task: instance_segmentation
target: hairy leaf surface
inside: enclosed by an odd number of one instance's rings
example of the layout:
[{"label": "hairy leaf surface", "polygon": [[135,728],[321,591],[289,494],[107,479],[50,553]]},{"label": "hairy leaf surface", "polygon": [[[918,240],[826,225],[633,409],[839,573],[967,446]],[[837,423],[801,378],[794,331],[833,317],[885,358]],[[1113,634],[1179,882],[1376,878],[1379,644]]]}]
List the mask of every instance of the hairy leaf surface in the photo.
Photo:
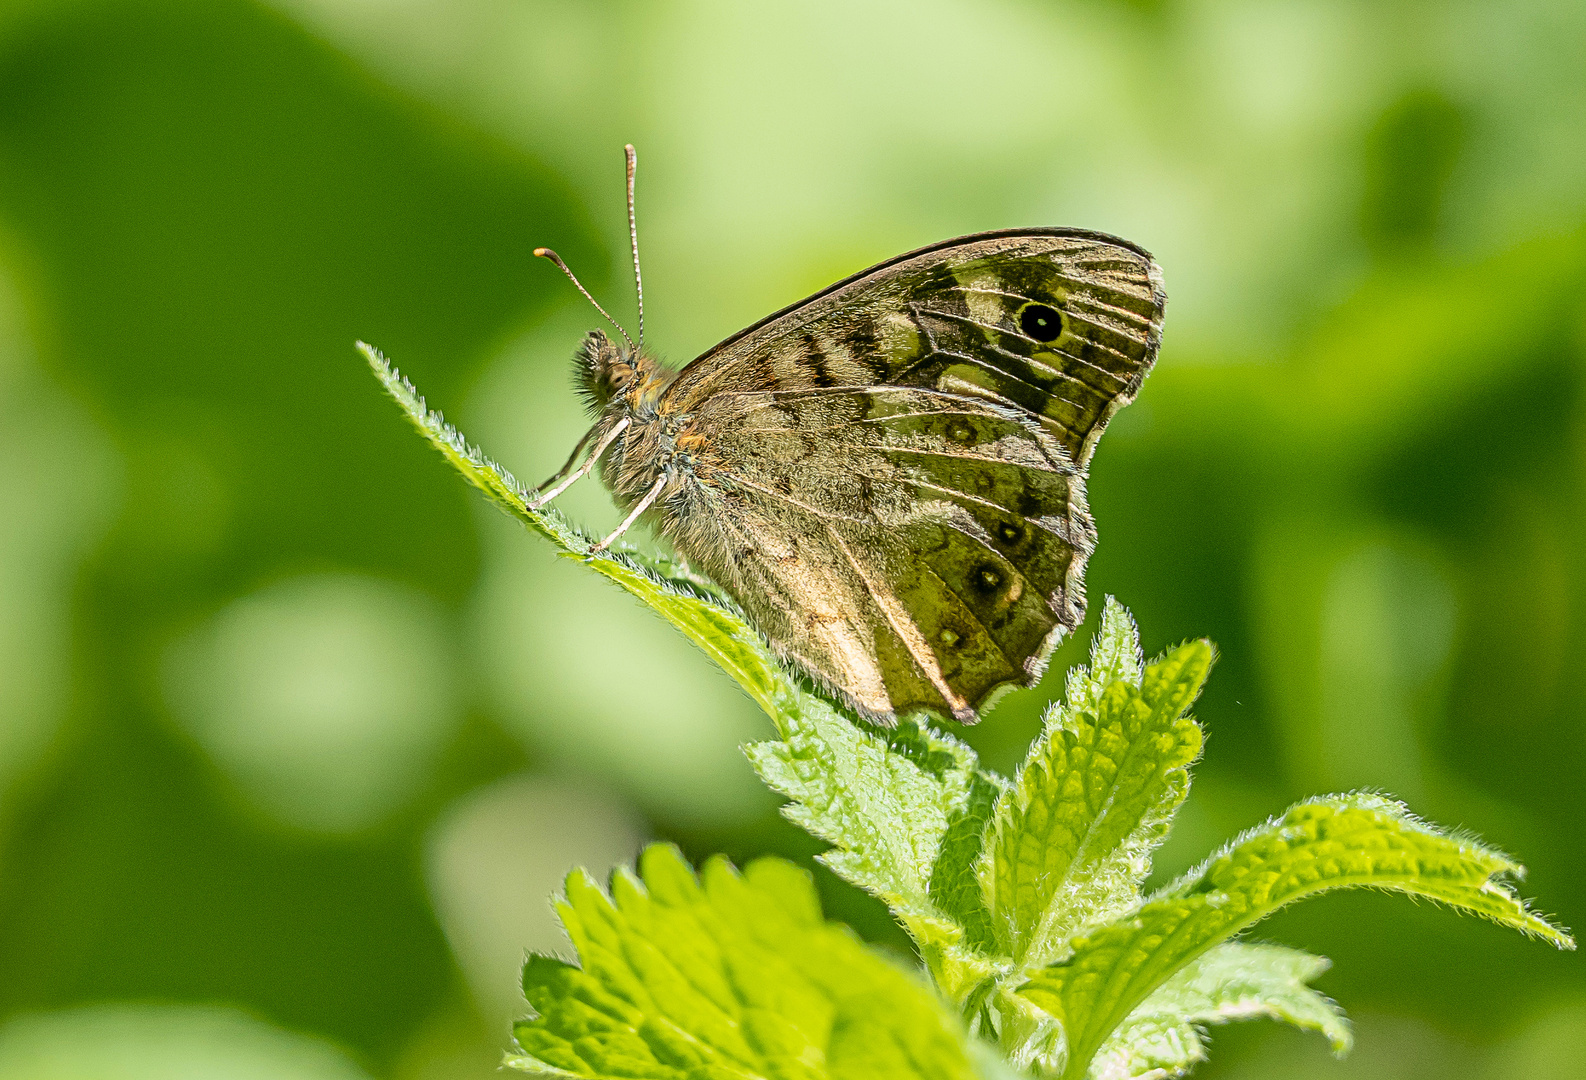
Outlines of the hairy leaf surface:
[{"label": "hairy leaf surface", "polygon": [[1076,941],[1074,955],[1037,973],[1019,992],[1062,1022],[1068,1038],[1067,1078],[1082,1078],[1100,1047],[1126,1018],[1185,965],[1286,904],[1326,890],[1367,886],[1429,898],[1545,939],[1561,947],[1574,947],[1569,936],[1529,910],[1501,879],[1522,869],[1504,855],[1466,838],[1442,832],[1415,819],[1402,805],[1372,795],[1345,795],[1307,801],[1241,837],[1139,909],[1133,917],[1102,927]]},{"label": "hairy leaf surface", "polygon": [[[767,784],[793,800],[783,811],[790,820],[835,846],[819,858],[840,876],[884,899],[915,939],[945,991],[955,998],[986,974],[986,963],[976,960],[959,919],[977,914],[953,888],[951,868],[940,885],[933,881],[943,858],[943,840],[959,822],[967,822],[971,840],[981,834],[986,797],[976,793],[993,783],[976,769],[974,753],[960,743],[940,734],[905,726],[890,737],[855,725],[826,704],[807,698],[804,709],[789,718],[790,732],[785,740],[752,744],[745,752]],[[973,855],[959,854],[959,861],[970,866]]]},{"label": "hairy leaf surface", "polygon": [[1080,927],[1117,916],[1137,906],[1140,886],[1150,871],[1149,854],[1160,843],[1189,788],[1188,765],[1198,756],[1202,742],[1200,727],[1184,714],[1198,694],[1212,663],[1213,649],[1204,641],[1189,642],[1148,667],[1140,663],[1137,631],[1126,610],[1109,597],[1093,648],[1091,667],[1070,674],[1066,704],[1050,711],[1044,735],[1035,743],[1015,785],[1000,797],[981,870],[982,886],[999,947],[1019,965],[1037,966],[1057,958]]},{"label": "hairy leaf surface", "polygon": [[1142,1077],[1179,1077],[1206,1056],[1202,1027],[1243,1019],[1266,1017],[1325,1034],[1337,1056],[1346,1053],[1353,1042],[1349,1026],[1338,1006],[1307,984],[1328,969],[1328,960],[1304,952],[1273,945],[1228,942],[1216,947],[1177,973],[1146,999],[1104,1043],[1091,1066],[1090,1080],[1131,1080]]},{"label": "hairy leaf surface", "polygon": [[698,877],[670,846],[654,845],[641,856],[639,877],[621,870],[613,878],[610,898],[581,870],[570,875],[558,910],[582,965],[536,956],[524,968],[524,992],[537,1015],[514,1028],[521,1053],[507,1059],[513,1068],[540,1075],[688,1080],[776,1077],[802,1078],[967,1080],[974,1075],[958,1024],[924,985],[867,949],[846,928],[823,921],[809,874],[780,859],[759,859],[740,874],[720,857],[708,861]]}]

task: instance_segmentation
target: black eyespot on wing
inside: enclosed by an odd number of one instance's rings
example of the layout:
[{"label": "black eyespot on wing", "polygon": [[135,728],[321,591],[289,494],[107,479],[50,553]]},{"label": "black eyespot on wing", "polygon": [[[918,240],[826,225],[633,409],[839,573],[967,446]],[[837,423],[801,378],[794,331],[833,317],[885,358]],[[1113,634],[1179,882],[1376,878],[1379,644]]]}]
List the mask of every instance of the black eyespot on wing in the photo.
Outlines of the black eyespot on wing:
[{"label": "black eyespot on wing", "polygon": [[1049,305],[1038,303],[1030,303],[1020,311],[1019,322],[1022,331],[1028,336],[1040,342],[1052,342],[1062,335],[1062,319],[1060,313]]},{"label": "black eyespot on wing", "polygon": [[971,581],[975,588],[984,593],[989,594],[997,592],[1003,584],[1004,578],[1002,570],[993,563],[985,563],[975,569],[971,576]]}]

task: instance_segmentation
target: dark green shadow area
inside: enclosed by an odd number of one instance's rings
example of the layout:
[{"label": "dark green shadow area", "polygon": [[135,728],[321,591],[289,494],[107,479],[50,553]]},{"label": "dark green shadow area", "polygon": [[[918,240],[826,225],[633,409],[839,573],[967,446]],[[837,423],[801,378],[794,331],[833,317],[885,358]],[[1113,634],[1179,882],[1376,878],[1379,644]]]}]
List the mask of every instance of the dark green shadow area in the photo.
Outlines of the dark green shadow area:
[{"label": "dark green shadow area", "polygon": [[401,581],[456,609],[473,583],[478,558],[469,493],[395,416],[352,345],[357,337],[381,342],[441,402],[455,401],[495,346],[534,317],[562,280],[531,268],[530,247],[551,238],[583,267],[602,264],[579,204],[543,165],[398,97],[280,17],[243,2],[80,5],[9,27],[0,41],[0,233],[21,275],[46,366],[108,431],[125,460],[124,501],[111,533],[78,579],[74,634],[76,680],[70,730],[44,774],[33,778],[0,849],[0,1013],[116,998],[225,1001],[336,1039],[381,1062],[456,983],[424,896],[419,856],[421,810],[521,763],[485,723],[472,723],[422,807],[370,839],[327,843],[279,833],[235,809],[210,771],[166,727],[156,681],[159,656],[172,637],[233,598],[287,574],[341,570]]}]

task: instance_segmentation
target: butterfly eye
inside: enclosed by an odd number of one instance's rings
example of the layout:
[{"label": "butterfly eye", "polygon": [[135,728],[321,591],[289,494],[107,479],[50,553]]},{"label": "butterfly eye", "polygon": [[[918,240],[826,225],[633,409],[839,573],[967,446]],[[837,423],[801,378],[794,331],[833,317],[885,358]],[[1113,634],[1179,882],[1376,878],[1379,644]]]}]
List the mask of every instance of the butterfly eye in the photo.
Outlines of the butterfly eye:
[{"label": "butterfly eye", "polygon": [[1026,306],[1021,312],[1019,318],[1020,327],[1026,335],[1040,342],[1053,342],[1062,334],[1062,322],[1060,313],[1055,309],[1045,304],[1033,303]]}]

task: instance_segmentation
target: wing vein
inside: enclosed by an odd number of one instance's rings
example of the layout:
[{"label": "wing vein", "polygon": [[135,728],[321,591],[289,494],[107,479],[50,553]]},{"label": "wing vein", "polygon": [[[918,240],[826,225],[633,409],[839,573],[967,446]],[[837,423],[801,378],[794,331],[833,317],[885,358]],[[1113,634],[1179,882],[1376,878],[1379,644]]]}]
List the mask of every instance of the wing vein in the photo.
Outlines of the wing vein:
[{"label": "wing vein", "polygon": [[[1002,511],[1024,523],[1035,526],[1065,544],[1071,544],[1071,540],[1053,529],[1042,524],[1043,518],[1033,518],[1003,505],[971,494],[921,480],[912,478],[906,482],[917,488],[921,488],[966,501],[991,509]],[[1025,584],[1033,584],[1017,565],[1008,560]],[[955,526],[948,526],[967,536],[971,536],[984,544],[983,539]]]},{"label": "wing vein", "polygon": [[828,524],[827,531],[832,541],[845,558],[876,606],[915,661],[916,665],[931,683],[955,715],[961,717],[968,707],[966,700],[955,692],[948,683],[941,667],[918,625],[890,592],[877,588],[834,527]]},{"label": "wing vein", "polygon": [[836,513],[832,513],[810,505],[789,495],[783,494],[749,480],[741,474],[735,473],[731,475],[734,482],[775,500],[797,508],[823,521],[842,520],[863,524],[871,523],[869,519]]},{"label": "wing vein", "polygon": [[1021,666],[1015,663],[1003,648],[994,635],[957,589],[932,567],[924,566],[923,570],[940,583],[943,590],[951,595],[957,600],[968,617],[981,631],[984,637],[1002,658],[1009,669],[1019,671]]},{"label": "wing vein", "polygon": [[954,461],[970,461],[1007,466],[1011,468],[1022,469],[1059,475],[1068,475],[1063,469],[1055,467],[1049,468],[1009,461],[1005,459],[978,455],[951,453],[891,444],[881,444],[881,449],[886,452],[892,452],[939,458]]},{"label": "wing vein", "polygon": [[[915,363],[899,373],[899,378],[921,367],[936,357],[950,357],[970,364],[997,376],[1004,377],[1014,384],[1028,388],[1044,400],[1061,396],[1052,393],[1050,388],[1040,386],[1020,377],[1011,370],[970,354],[947,350],[934,350],[925,354]],[[1091,390],[1097,389],[1066,373],[1059,373],[1059,377]],[[1045,414],[1015,402],[1016,407],[1037,417]],[[1018,358],[1021,362],[1028,363],[1024,358]],[[1009,352],[1008,356],[1017,356]],[[987,346],[996,351],[995,347]]]}]

